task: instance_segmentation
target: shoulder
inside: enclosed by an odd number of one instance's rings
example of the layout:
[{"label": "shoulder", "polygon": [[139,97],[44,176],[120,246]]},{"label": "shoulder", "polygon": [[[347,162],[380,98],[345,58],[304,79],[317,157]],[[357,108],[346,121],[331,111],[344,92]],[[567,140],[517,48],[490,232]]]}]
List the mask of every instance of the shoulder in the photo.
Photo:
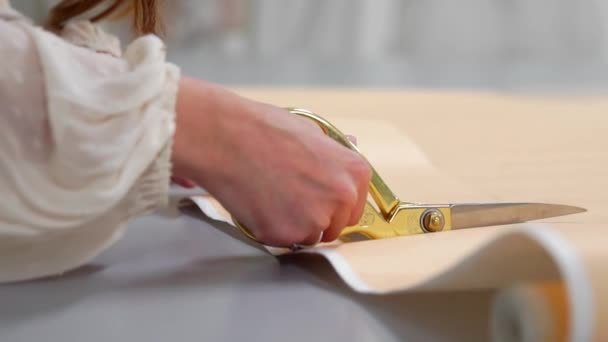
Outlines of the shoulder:
[{"label": "shoulder", "polygon": [[11,6],[8,0],[0,0],[0,20],[5,21],[26,21],[31,22],[29,18],[28,18],[18,11]]}]

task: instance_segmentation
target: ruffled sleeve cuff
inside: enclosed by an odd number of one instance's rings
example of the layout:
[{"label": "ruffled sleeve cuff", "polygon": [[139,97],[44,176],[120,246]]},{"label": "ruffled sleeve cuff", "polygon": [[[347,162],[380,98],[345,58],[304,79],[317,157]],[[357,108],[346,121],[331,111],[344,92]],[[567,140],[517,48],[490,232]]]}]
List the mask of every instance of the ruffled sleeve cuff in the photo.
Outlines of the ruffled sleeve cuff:
[{"label": "ruffled sleeve cuff", "polygon": [[5,84],[11,91],[0,96],[15,113],[23,113],[21,118],[8,120],[0,127],[0,135],[5,142],[0,147],[0,162],[3,173],[0,183],[3,195],[0,199],[0,283],[26,280],[59,274],[86,264],[122,236],[129,220],[163,206],[167,203],[171,172],[171,158],[180,72],[178,67],[166,61],[166,51],[163,42],[155,36],[141,37],[128,46],[124,54],[117,50],[113,40],[90,26],[70,26],[66,34],[73,44],[22,21],[0,24],[0,31],[14,46],[11,51],[15,56],[6,72],[15,73],[18,81]]}]

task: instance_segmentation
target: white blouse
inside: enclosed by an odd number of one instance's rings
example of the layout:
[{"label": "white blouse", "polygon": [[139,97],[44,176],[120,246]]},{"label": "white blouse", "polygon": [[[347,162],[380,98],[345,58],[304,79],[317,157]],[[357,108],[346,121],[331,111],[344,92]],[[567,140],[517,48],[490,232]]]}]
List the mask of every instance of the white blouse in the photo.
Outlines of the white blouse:
[{"label": "white blouse", "polygon": [[156,209],[167,202],[171,168],[170,159],[172,139],[175,128],[175,109],[180,71],[176,66],[165,61],[165,45],[156,36],[146,36],[133,41],[122,54],[118,40],[91,23],[82,21],[69,24],[59,36],[45,31],[11,8],[7,0],[0,1],[0,282],[13,282],[54,275],[76,268],[88,262],[120,237],[129,219]]}]

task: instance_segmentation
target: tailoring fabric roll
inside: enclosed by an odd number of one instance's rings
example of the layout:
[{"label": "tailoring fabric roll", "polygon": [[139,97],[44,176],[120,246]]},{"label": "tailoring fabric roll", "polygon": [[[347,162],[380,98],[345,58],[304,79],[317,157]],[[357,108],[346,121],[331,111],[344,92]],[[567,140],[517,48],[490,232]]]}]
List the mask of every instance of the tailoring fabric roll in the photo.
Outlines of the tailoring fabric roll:
[{"label": "tailoring fabric roll", "polygon": [[560,283],[552,283],[529,286],[520,286],[503,290],[496,296],[492,310],[491,326],[492,340],[496,342],[515,342],[566,341],[569,319],[567,296],[564,286]]}]

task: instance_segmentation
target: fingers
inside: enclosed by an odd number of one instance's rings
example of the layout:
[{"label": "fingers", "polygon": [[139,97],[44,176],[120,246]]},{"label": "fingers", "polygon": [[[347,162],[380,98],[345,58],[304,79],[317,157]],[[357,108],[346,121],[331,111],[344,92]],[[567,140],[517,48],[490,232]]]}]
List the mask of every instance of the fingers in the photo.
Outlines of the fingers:
[{"label": "fingers", "polygon": [[[358,183],[357,194],[357,201],[346,224],[349,226],[356,225],[359,221],[363,213],[365,206],[367,198],[368,186],[369,181],[369,177],[365,177],[366,181]],[[356,136],[352,135],[346,135],[349,141],[353,143],[357,147],[357,140]]]},{"label": "fingers", "polygon": [[[346,224],[348,226],[352,226],[357,224],[363,214],[367,200],[367,197],[369,185],[369,181],[364,182],[360,182],[358,186],[357,201]],[[370,178],[365,178],[368,179]]]},{"label": "fingers", "polygon": [[[323,234],[322,242],[330,242],[336,240],[339,236],[344,228],[355,225],[358,223],[363,213],[367,199],[367,195],[369,186],[369,181],[371,177],[371,173],[366,163],[359,162],[353,164],[351,171],[354,174],[356,183],[354,185],[356,189],[354,194],[352,194],[348,197],[353,201],[349,201],[338,209],[334,215],[331,225]],[[353,144],[357,145],[357,140],[355,136],[351,135],[346,136]]]},{"label": "fingers", "polygon": [[307,235],[303,237],[298,233],[291,236],[292,240],[288,242],[290,246],[294,244],[305,246],[313,246],[321,242],[325,233],[324,231],[330,224],[330,218],[322,215],[316,215],[310,218],[312,219],[306,224],[300,223],[300,225],[297,224],[293,226],[300,226],[301,232]]},{"label": "fingers", "polygon": [[196,187],[196,183],[188,179],[183,178],[179,177],[172,177],[171,180],[176,184],[182,187],[186,188],[191,189]]},{"label": "fingers", "polygon": [[[363,214],[367,200],[371,170],[368,163],[354,151],[346,152],[342,150],[327,165],[328,172],[324,169],[320,170],[319,174],[328,173],[323,177],[328,181],[320,182],[323,192],[318,192],[314,188],[309,192],[305,191],[301,192],[303,197],[315,199],[308,207],[302,209],[302,216],[294,212],[285,214],[284,220],[275,217],[275,222],[284,222],[266,229],[268,234],[264,234],[268,239],[267,244],[274,246],[290,247],[295,244],[304,247],[311,247],[323,242],[335,241],[346,227],[356,225]],[[348,134],[347,139],[357,146],[357,138]],[[288,225],[292,229],[285,229],[285,223],[295,219],[297,220]]]},{"label": "fingers", "polygon": [[306,246],[313,246],[324,240],[325,235],[324,231],[320,233],[315,233],[311,235],[307,238],[299,243],[300,244]]},{"label": "fingers", "polygon": [[329,228],[324,231],[323,234],[322,242],[329,242],[333,241],[338,238],[341,232],[348,224],[349,220],[351,216],[349,206],[344,205],[336,211],[331,224]]},{"label": "fingers", "polygon": [[346,135],[346,136],[349,141],[355,145],[357,145],[357,140],[356,136],[352,135]]}]

